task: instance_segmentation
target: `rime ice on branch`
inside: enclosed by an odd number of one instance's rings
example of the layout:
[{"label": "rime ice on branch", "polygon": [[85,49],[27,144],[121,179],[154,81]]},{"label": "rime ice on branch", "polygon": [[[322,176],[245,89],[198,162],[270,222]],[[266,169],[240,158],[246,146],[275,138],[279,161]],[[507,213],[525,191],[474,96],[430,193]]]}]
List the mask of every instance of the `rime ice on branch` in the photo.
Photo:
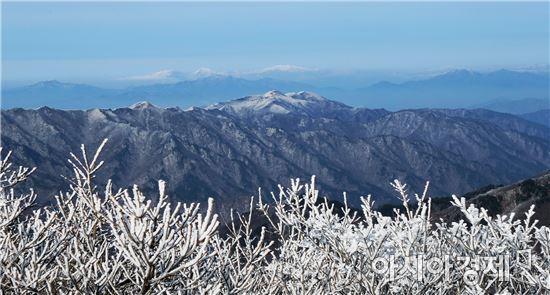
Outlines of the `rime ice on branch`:
[{"label": "rime ice on branch", "polygon": [[[362,198],[362,213],[348,208],[346,194],[342,208],[319,196],[314,179],[305,184],[294,178],[290,187],[271,194],[271,201],[266,203],[260,194],[257,203],[252,197],[248,214],[232,213],[225,236],[218,233],[219,220],[213,210],[213,199],[208,200],[207,208],[201,209],[199,204],[169,204],[164,182],[160,180],[158,202],[153,202],[135,186],[130,190],[114,190],[111,181],[100,189],[94,181],[96,172],[101,168],[100,153],[105,141],[91,158],[82,145],[80,157],[72,154],[70,160],[74,173],[69,191],[57,194],[55,206],[38,209],[32,207],[36,197],[33,190],[18,195],[15,188],[29,177],[35,169],[13,168],[8,153],[0,161],[0,294],[109,294],[120,293],[143,294],[430,294],[537,293],[548,292],[550,285],[550,231],[546,226],[538,227],[531,208],[522,220],[509,216],[490,217],[485,209],[467,205],[465,200],[454,197],[452,204],[462,211],[466,219],[450,224],[431,220],[431,199],[427,196],[428,184],[420,195],[415,194],[416,208],[409,206],[411,197],[406,185],[396,180],[392,184],[404,206],[404,211],[395,210],[394,217],[387,217],[373,209],[371,197]],[[434,271],[435,263],[446,255],[450,257],[446,269]],[[258,229],[254,223],[260,215],[269,226]],[[491,260],[491,264],[485,268],[482,262],[472,262],[475,258]],[[467,257],[469,263],[451,264]],[[515,259],[528,255],[530,261]]]}]

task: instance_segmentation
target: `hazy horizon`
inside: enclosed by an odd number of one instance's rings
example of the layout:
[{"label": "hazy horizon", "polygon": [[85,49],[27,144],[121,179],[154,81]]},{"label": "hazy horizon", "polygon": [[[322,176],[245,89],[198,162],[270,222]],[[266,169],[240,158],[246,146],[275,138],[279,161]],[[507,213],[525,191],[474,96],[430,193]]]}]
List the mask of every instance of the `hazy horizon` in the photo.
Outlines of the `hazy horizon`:
[{"label": "hazy horizon", "polygon": [[[550,65],[535,64],[515,68],[497,67],[481,70],[462,67],[400,72],[390,71],[360,70],[336,71],[302,68],[305,70],[276,70],[275,68],[292,66],[298,68],[300,66],[290,65],[275,65],[262,69],[239,72],[235,71],[222,72],[203,67],[192,71],[180,71],[176,69],[160,69],[154,72],[146,73],[141,73],[131,76],[109,79],[89,79],[69,78],[61,79],[53,77],[47,79],[3,80],[2,85],[3,89],[7,90],[49,81],[57,81],[61,83],[76,84],[84,84],[104,88],[121,89],[132,87],[159,84],[170,84],[213,77],[230,77],[252,81],[266,79],[300,82],[316,86],[335,87],[346,89],[353,89],[359,87],[368,87],[383,82],[388,82],[397,84],[415,81],[420,81],[433,78],[454,72],[465,71],[482,74],[503,71],[539,74],[547,75],[550,71]],[[275,70],[265,70],[271,68]]]},{"label": "hazy horizon", "polygon": [[137,2],[115,3],[101,2],[93,3],[3,2],[2,9],[2,82],[6,85],[31,81],[54,80],[107,85],[121,83],[129,78],[144,76],[166,69],[187,73],[203,67],[218,72],[248,76],[277,65],[289,65],[295,67],[292,72],[315,72],[322,76],[355,76],[366,81],[410,79],[454,69],[488,71],[502,68],[515,69],[548,64],[549,22],[547,2],[527,3],[470,2],[386,3],[373,2],[335,3],[197,3],[193,2],[149,3]]}]

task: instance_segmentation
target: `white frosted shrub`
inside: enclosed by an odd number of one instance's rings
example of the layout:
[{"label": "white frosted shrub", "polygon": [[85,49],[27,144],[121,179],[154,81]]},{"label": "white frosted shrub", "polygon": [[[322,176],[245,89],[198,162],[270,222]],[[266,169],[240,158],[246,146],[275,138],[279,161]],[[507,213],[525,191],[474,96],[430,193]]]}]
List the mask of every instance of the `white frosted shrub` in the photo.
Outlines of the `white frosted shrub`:
[{"label": "white frosted shrub", "polygon": [[[405,185],[396,180],[392,184],[403,204],[404,211],[395,210],[395,217],[387,217],[373,209],[372,197],[362,198],[361,212],[350,209],[344,194],[344,207],[336,207],[320,196],[313,179],[307,185],[293,179],[289,188],[280,187],[279,193],[272,193],[270,202],[251,200],[248,214],[231,214],[222,236],[218,231],[218,217],[213,211],[213,200],[209,199],[206,208],[196,204],[169,203],[163,180],[158,182],[159,192],[154,202],[135,186],[130,190],[114,190],[111,181],[99,189],[94,183],[94,176],[104,163],[98,159],[105,140],[93,157],[89,157],[83,146],[79,157],[70,154],[74,173],[69,191],[55,196],[55,206],[38,209],[33,207],[36,196],[32,190],[18,194],[17,186],[31,175],[34,169],[11,167],[8,154],[0,160],[0,294],[538,294],[550,291],[550,229],[532,220],[534,207],[518,220],[513,215],[490,217],[485,209],[467,205],[466,200],[453,197],[452,204],[462,211],[466,219],[448,224],[442,220],[434,222],[431,217],[431,199],[427,196],[428,184],[421,195],[414,194],[415,208],[409,207],[411,201]],[[260,228],[253,223],[261,217],[269,226]]]}]

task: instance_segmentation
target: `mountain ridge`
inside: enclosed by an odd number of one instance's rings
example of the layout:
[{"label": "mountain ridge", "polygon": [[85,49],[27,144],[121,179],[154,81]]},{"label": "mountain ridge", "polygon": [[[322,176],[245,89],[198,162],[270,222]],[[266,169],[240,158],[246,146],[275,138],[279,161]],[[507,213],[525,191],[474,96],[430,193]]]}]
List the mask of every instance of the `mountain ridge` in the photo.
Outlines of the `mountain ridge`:
[{"label": "mountain ridge", "polygon": [[[239,206],[260,187],[270,192],[279,183],[286,184],[291,177],[307,178],[316,174],[320,185],[332,198],[338,198],[342,191],[347,191],[351,203],[357,203],[360,195],[371,193],[380,203],[395,202],[389,181],[398,178],[414,187],[422,187],[426,180],[431,180],[433,194],[464,193],[490,183],[507,183],[531,176],[550,167],[550,142],[546,127],[509,115],[487,111],[455,110],[405,110],[398,112],[345,107],[330,111],[312,112],[294,111],[286,113],[274,112],[248,112],[243,116],[221,109],[194,108],[187,110],[157,107],[145,102],[133,107],[66,111],[50,108],[33,110],[15,109],[1,111],[2,143],[5,149],[13,150],[16,163],[39,168],[31,181],[42,196],[41,202],[48,202],[47,196],[59,189],[60,174],[67,175],[71,172],[66,160],[69,152],[78,150],[81,143],[93,150],[102,138],[110,138],[103,158],[107,164],[97,181],[105,181],[109,176],[119,185],[139,184],[154,194],[156,179],[164,179],[169,183],[169,194],[177,200],[196,201],[212,196],[219,198],[224,207]],[[287,94],[271,93],[276,98],[309,97],[305,92]],[[311,100],[327,102],[324,98],[309,96]]]},{"label": "mountain ridge", "polygon": [[272,113],[287,113],[296,112],[311,115],[318,113],[325,113],[351,109],[351,107],[339,102],[333,101],[314,93],[305,91],[284,93],[276,90],[272,90],[261,95],[248,96],[230,101],[213,104],[206,107],[207,110],[217,109],[237,115],[254,115]]},{"label": "mountain ridge", "polygon": [[380,98],[384,99],[385,107],[393,110],[407,108],[420,108],[424,107],[439,108],[462,108],[480,105],[498,99],[502,100],[521,99],[527,97],[533,97],[548,100],[550,85],[549,73],[537,73],[502,70],[485,73],[462,70],[457,70],[427,78],[412,80],[401,83],[394,83],[383,81],[357,90],[358,96],[355,101],[364,100],[363,105],[380,106]]},{"label": "mountain ridge", "polygon": [[[410,108],[475,108],[494,101],[516,100],[531,97],[548,101],[548,73],[538,73],[503,70],[485,73],[463,70],[453,71],[423,79],[411,80],[401,83],[381,82],[365,86],[361,85],[344,88],[331,86],[329,79],[320,86],[314,83],[265,77],[255,78],[245,78],[228,75],[220,75],[205,69],[203,74],[197,74],[197,78],[181,81],[175,80],[170,83],[149,83],[142,85],[135,85],[122,89],[102,88],[84,84],[63,83],[67,85],[77,85],[81,86],[53,89],[45,87],[35,87],[46,83],[35,83],[34,89],[27,86],[9,89],[2,89],[2,108],[22,107],[29,108],[36,108],[47,104],[53,107],[65,109],[85,109],[99,107],[113,108],[126,106],[142,100],[148,100],[160,106],[177,106],[187,108],[191,106],[202,106],[237,97],[243,97],[276,89],[286,92],[310,91],[356,107],[383,108],[394,110]],[[163,76],[171,73],[161,71],[153,74]],[[525,113],[539,110],[539,108],[520,112]],[[508,108],[507,112],[513,112],[518,108]]]}]

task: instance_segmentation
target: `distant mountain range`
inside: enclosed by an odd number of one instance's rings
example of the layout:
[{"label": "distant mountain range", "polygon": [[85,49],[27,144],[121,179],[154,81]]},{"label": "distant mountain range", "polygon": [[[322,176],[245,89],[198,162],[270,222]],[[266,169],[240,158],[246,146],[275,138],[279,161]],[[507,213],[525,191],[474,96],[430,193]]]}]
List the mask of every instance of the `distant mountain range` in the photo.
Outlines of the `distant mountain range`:
[{"label": "distant mountain range", "polygon": [[184,107],[205,105],[216,102],[255,93],[260,93],[275,89],[279,89],[283,91],[294,91],[315,88],[301,83],[269,79],[249,80],[226,76],[211,76],[204,78],[174,83],[158,84],[131,87],[123,89],[106,89],[80,84],[64,83],[57,81],[44,81],[28,86],[2,91],[2,109],[18,107],[27,108],[36,108],[44,106],[65,109],[117,108],[130,105],[138,101],[147,100],[161,106],[177,106]]},{"label": "distant mountain range", "polygon": [[541,110],[529,113],[525,113],[520,115],[519,116],[525,119],[545,126],[550,127],[550,109],[545,109]]},{"label": "distant mountain range", "polygon": [[66,158],[70,151],[77,151],[82,142],[93,150],[103,138],[110,138],[105,153],[106,167],[98,177],[100,182],[109,177],[118,185],[140,184],[146,191],[155,193],[156,179],[168,180],[171,197],[178,200],[194,201],[213,196],[218,198],[221,209],[240,206],[261,187],[266,191],[275,190],[278,183],[288,184],[290,177],[308,178],[315,173],[322,191],[337,199],[347,190],[351,203],[357,204],[359,196],[372,193],[380,204],[397,201],[388,182],[398,177],[415,189],[421,189],[426,180],[431,180],[431,195],[441,196],[464,193],[488,184],[513,182],[542,172],[550,167],[550,128],[515,116],[486,110],[446,109],[423,109],[392,112],[381,109],[354,108],[310,92],[290,92],[271,91],[261,95],[255,95],[202,108],[161,108],[146,102],[138,103],[129,108],[64,111],[45,107],[34,110],[14,109],[1,111],[1,139],[4,149],[13,150],[16,163],[40,167],[32,181],[40,194],[43,204],[49,201],[46,196],[59,190],[63,180],[60,175],[71,175]]},{"label": "distant mountain range", "polygon": [[536,112],[542,110],[546,110],[550,109],[550,100],[542,98],[526,98],[522,99],[504,99],[494,100],[486,103],[474,105],[473,104],[472,108],[482,108],[491,110],[499,112],[515,114],[524,114]]},{"label": "distant mountain range", "polygon": [[383,82],[358,90],[357,102],[366,101],[364,105],[371,107],[382,107],[392,109],[431,107],[434,108],[452,108],[477,107],[486,103],[492,102],[497,109],[496,103],[506,102],[514,99],[535,98],[545,100],[548,107],[550,80],[547,73],[516,72],[507,70],[503,70],[487,73],[482,73],[464,70],[456,70],[445,74],[426,79],[396,84],[388,82]]},{"label": "distant mountain range", "polygon": [[[248,79],[212,73],[195,73],[197,79],[171,83],[148,84],[150,76],[142,76],[134,77],[135,81],[144,81],[144,85],[118,89],[106,89],[80,84],[63,83],[56,81],[46,81],[23,87],[2,90],[2,108],[6,109],[15,107],[36,108],[43,106],[65,109],[114,108],[127,106],[144,99],[162,107],[178,106],[184,108],[192,106],[202,106],[237,97],[242,97],[277,89],[284,92],[312,91],[350,105],[395,110],[413,108],[485,108],[502,112],[527,113],[549,108],[549,78],[548,73],[519,72],[506,70],[484,73],[461,70],[457,70],[425,79],[396,84],[389,82],[382,82],[360,88],[348,89],[333,87],[328,83],[321,87],[301,82],[296,82],[270,78]],[[170,78],[181,77],[181,73],[169,71],[162,71],[151,75]]]}]

